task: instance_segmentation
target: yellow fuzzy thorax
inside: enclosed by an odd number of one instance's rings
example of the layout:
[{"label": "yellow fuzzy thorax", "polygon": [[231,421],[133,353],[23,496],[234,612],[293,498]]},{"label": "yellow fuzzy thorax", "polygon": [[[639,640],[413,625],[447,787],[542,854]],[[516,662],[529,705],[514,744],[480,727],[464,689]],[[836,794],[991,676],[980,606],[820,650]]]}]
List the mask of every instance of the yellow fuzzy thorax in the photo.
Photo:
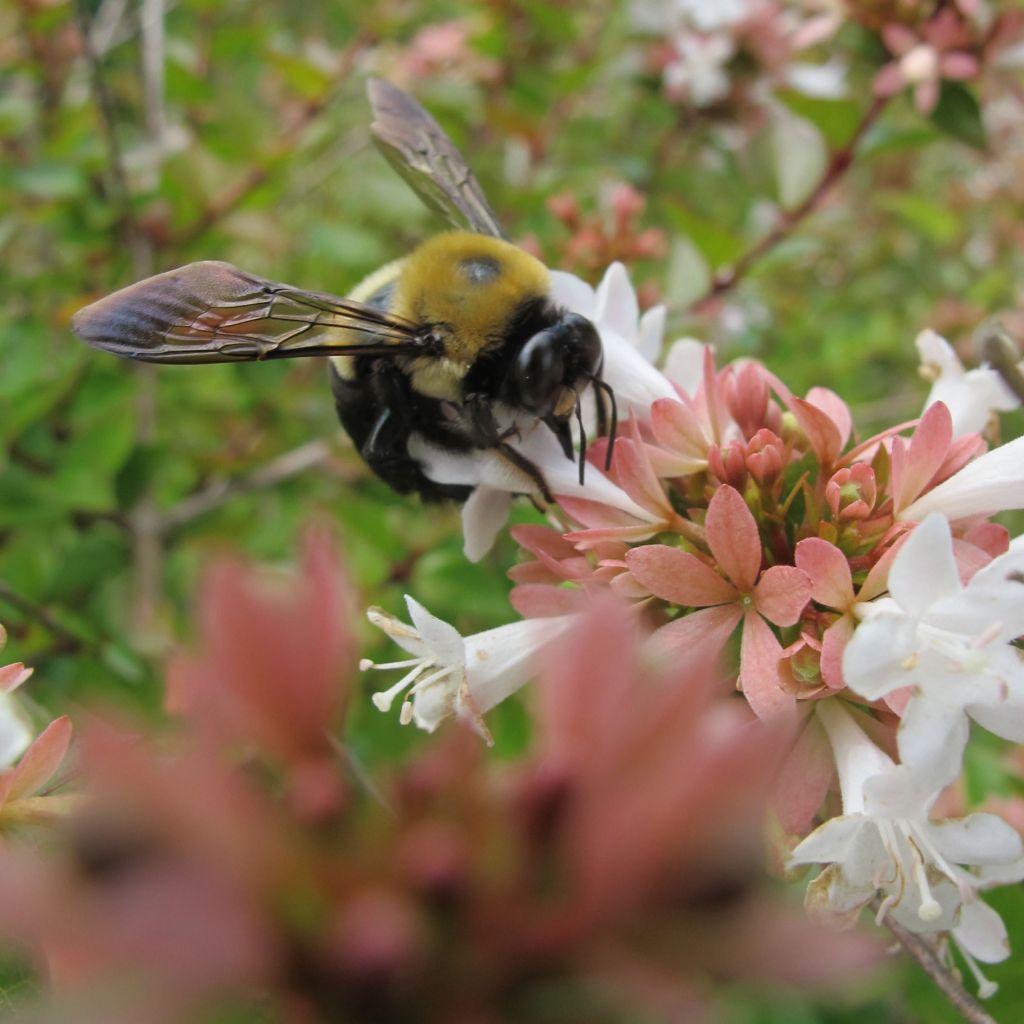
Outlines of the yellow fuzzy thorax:
[{"label": "yellow fuzzy thorax", "polygon": [[[447,357],[454,363],[470,363],[484,347],[502,342],[512,314],[525,300],[546,295],[549,290],[548,270],[531,255],[505,241],[464,231],[453,231],[438,235],[419,246],[403,263],[391,311],[417,323],[437,325],[443,329]],[[476,281],[468,269],[482,262],[496,267],[492,278]]]},{"label": "yellow fuzzy thorax", "polygon": [[[524,301],[547,295],[550,283],[547,269],[531,255],[500,239],[464,231],[451,231],[436,236],[417,247],[410,255],[387,264],[359,283],[348,296],[365,303],[384,286],[394,283],[394,291],[387,305],[388,311],[417,325],[432,327],[444,344],[444,354],[402,359],[418,393],[436,399],[461,401],[462,381],[481,351],[504,343],[511,319]],[[355,362],[348,356],[332,356],[332,362],[343,379],[353,379]],[[483,264],[490,270],[482,276],[472,270]],[[353,345],[364,339],[353,331]]]}]

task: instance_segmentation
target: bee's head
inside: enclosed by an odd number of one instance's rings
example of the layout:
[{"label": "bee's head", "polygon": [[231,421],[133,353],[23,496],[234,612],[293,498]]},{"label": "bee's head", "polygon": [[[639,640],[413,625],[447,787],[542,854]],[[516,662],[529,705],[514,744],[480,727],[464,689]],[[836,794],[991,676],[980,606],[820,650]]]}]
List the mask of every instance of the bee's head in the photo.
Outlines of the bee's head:
[{"label": "bee's head", "polygon": [[[519,406],[542,420],[553,430],[568,458],[575,458],[570,423],[574,413],[580,425],[581,443],[585,446],[580,405],[580,393],[592,382],[598,393],[598,432],[610,434],[606,464],[610,464],[616,419],[614,395],[610,387],[601,380],[603,353],[600,337],[592,322],[577,313],[566,313],[557,322],[534,334],[523,344],[516,357],[509,383]],[[611,401],[612,423],[610,432],[606,428],[605,393]],[[582,484],[585,452],[580,450],[580,479]]]}]

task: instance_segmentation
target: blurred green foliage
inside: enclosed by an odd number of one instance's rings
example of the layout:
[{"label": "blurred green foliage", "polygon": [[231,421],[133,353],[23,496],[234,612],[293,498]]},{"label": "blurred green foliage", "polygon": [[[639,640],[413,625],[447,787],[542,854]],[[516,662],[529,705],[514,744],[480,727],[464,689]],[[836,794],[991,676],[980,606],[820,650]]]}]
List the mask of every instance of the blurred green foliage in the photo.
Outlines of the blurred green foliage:
[{"label": "blurred green foliage", "polygon": [[[1021,267],[1022,155],[998,93],[948,87],[930,120],[897,98],[867,133],[855,164],[822,204],[718,303],[687,311],[694,275],[736,261],[764,234],[764,209],[778,198],[767,122],[745,123],[742,144],[726,129],[731,111],[695,112],[666,101],[621,3],[336,1],[325,5],[184,0],[167,6],[158,64],[146,66],[136,7],[107,1],[9,0],[0,10],[0,617],[11,633],[9,655],[37,666],[30,697],[54,713],[98,700],[153,712],[160,700],[161,657],[171,639],[186,636],[197,578],[215,550],[229,544],[267,561],[287,559],[302,525],[319,516],[335,522],[364,600],[399,612],[405,590],[465,631],[487,628],[512,618],[504,572],[516,555],[507,537],[479,566],[463,560],[457,511],[397,497],[371,477],[338,429],[323,368],[315,362],[140,370],[82,346],[70,333],[70,316],[79,306],[138,277],[200,258],[226,259],[269,278],[338,293],[441,227],[369,144],[364,75],[382,73],[417,93],[466,153],[512,238],[533,238],[550,260],[564,248],[568,231],[545,207],[552,196],[570,193],[584,211],[599,212],[608,186],[628,181],[649,199],[640,227],[659,227],[683,259],[647,260],[631,268],[637,283],[655,286],[670,308],[670,337],[685,331],[718,343],[720,356],[757,355],[798,391],[825,384],[851,402],[862,432],[915,416],[926,387],[916,376],[915,333],[929,325],[964,343],[983,317],[1001,313],[1015,332]],[[817,128],[831,152],[848,143],[869,101],[871,75],[884,58],[867,32],[849,25],[832,45],[852,58],[848,96],[824,100],[782,90],[777,101]],[[785,1002],[737,1008],[737,1021],[947,1020],[926,984],[900,984],[843,1008]],[[418,738],[362,702],[353,711],[353,749],[368,762],[399,755]],[[423,28],[456,20],[466,33],[460,59],[424,69],[408,59]],[[266,487],[249,476],[318,438],[329,444],[316,466]],[[511,704],[494,717],[499,755],[515,754],[529,730],[526,711]],[[1024,1015],[1019,970],[1011,963],[991,970],[1005,988],[992,1007],[1008,1021]],[[163,517],[151,576],[141,567],[137,523]],[[1024,927],[1024,903],[1013,891],[994,899],[1018,937]],[[81,25],[88,25],[96,68],[83,52]],[[208,508],[184,516],[196,494]],[[384,649],[367,631],[367,653]]]}]

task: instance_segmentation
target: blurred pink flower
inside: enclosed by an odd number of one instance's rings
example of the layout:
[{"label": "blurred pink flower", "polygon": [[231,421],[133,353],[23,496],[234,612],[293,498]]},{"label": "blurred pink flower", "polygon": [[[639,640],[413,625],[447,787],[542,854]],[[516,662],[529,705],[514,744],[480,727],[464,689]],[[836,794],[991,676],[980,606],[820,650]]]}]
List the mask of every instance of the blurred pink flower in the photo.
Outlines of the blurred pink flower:
[{"label": "blurred pink flower", "polygon": [[212,565],[199,597],[200,650],[195,654],[177,654],[168,668],[167,709],[190,717],[199,729],[231,741],[251,745],[285,765],[312,786],[322,761],[334,757],[329,733],[343,715],[347,699],[346,682],[356,665],[357,656],[347,589],[325,530],[313,530],[306,536],[303,575],[288,578],[228,558]]},{"label": "blurred pink flower", "polygon": [[971,43],[971,38],[955,9],[948,7],[922,26],[919,34],[907,26],[895,22],[887,24],[882,31],[883,40],[896,59],[885,65],[875,77],[874,88],[876,95],[891,96],[908,86],[913,89],[915,107],[923,114],[929,114],[938,102],[942,80],[969,80],[978,74],[980,67],[977,57],[967,50]]},{"label": "blurred pink flower", "polygon": [[71,720],[66,716],[61,716],[50,723],[44,731],[34,740],[14,767],[0,772],[0,829],[16,826],[48,823],[68,813],[74,803],[74,796],[52,792],[60,783],[53,781],[66,756],[72,735]]}]

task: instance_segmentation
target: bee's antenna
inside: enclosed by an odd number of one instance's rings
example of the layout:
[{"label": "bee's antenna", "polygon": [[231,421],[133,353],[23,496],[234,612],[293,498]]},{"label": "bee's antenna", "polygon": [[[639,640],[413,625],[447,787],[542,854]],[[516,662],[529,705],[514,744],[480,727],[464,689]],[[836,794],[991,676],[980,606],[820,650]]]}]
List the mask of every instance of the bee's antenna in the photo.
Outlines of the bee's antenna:
[{"label": "bee's antenna", "polygon": [[[617,408],[614,390],[599,377],[595,376],[591,380],[597,393],[598,423],[599,433],[608,437],[608,443],[605,460],[605,471],[609,470],[611,465],[618,424]],[[607,394],[611,407],[610,427],[605,431],[607,425],[606,412],[604,405],[604,394]]]},{"label": "bee's antenna", "polygon": [[585,468],[586,461],[585,460],[587,447],[586,434],[583,422],[582,413],[582,405],[580,396],[578,391],[576,391],[576,401],[574,410],[580,433],[579,470],[579,482],[581,486],[584,484]]}]

